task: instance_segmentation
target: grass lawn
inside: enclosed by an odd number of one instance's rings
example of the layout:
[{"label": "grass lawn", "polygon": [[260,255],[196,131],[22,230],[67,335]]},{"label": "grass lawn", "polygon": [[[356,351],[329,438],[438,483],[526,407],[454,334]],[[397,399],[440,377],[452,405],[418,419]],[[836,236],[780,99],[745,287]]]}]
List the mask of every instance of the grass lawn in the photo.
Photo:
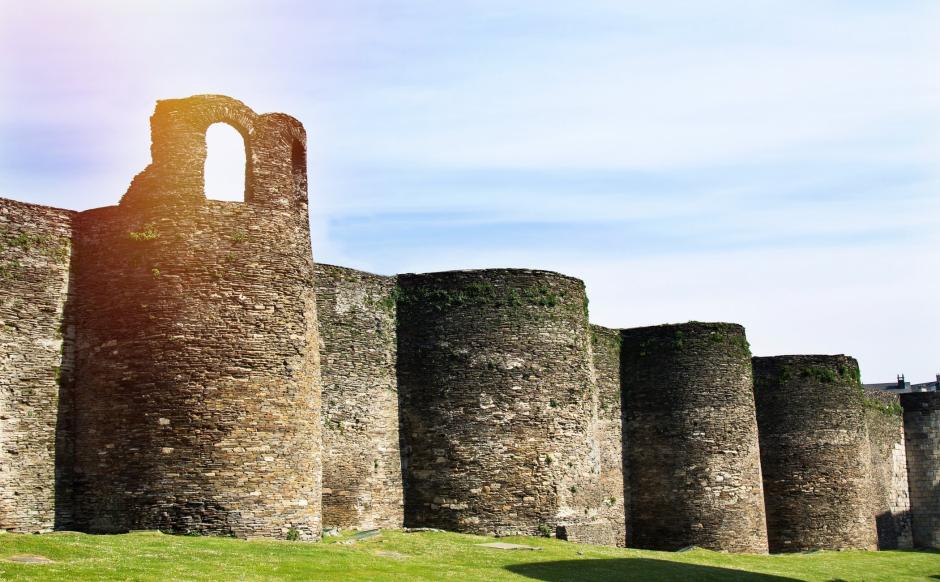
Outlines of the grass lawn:
[{"label": "grass lawn", "polygon": [[[498,540],[540,547],[540,551],[497,550],[476,545],[493,542],[494,538],[448,533],[406,533],[387,530],[379,536],[345,545],[346,535],[320,543],[273,541],[248,541],[224,538],[171,536],[152,532],[107,536],[61,533],[41,535],[0,534],[0,580],[317,580],[457,580],[461,582],[505,580],[580,581],[635,580],[750,580],[771,582],[789,580],[847,581],[906,580],[934,581],[940,579],[940,552],[823,552],[808,554],[763,556],[730,555],[702,550],[673,553],[618,549],[574,544],[545,538],[505,538]],[[53,562],[41,564],[11,562],[9,558],[26,555],[41,556]]]}]

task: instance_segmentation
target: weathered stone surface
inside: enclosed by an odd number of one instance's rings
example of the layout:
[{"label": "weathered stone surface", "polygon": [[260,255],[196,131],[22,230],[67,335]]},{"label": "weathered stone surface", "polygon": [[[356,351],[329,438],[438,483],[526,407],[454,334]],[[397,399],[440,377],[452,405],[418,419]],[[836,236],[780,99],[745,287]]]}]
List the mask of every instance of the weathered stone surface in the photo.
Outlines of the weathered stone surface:
[{"label": "weathered stone surface", "polygon": [[760,439],[770,548],[772,552],[789,552],[822,549],[877,549],[877,536],[872,508],[871,459],[862,386],[859,382],[859,370],[856,360],[847,356],[805,355],[754,358],[755,392]]},{"label": "weathered stone surface", "polygon": [[913,542],[916,547],[940,548],[940,392],[902,394],[901,398],[904,414],[906,449],[909,471],[913,534]]},{"label": "weathered stone surface", "polygon": [[459,531],[495,534],[534,534],[551,532],[558,525],[596,521],[604,501],[599,485],[600,451],[592,433],[596,396],[589,356],[590,339],[583,282],[551,272],[501,269],[399,276],[399,381],[406,476],[405,521],[408,526],[430,526]]},{"label": "weathered stone surface", "polygon": [[617,537],[620,533],[609,522],[605,522],[561,525],[556,528],[556,538],[576,543],[611,546],[623,545],[621,541]]},{"label": "weathered stone surface", "polygon": [[[283,114],[258,115],[233,98],[205,95],[158,102],[152,121],[152,162],[131,184],[120,205],[77,213],[0,199],[0,530],[33,531],[70,528],[98,532],[153,529],[259,537],[318,538],[322,522],[345,528],[432,526],[477,533],[555,535],[577,541],[665,549],[699,546],[720,550],[762,552],[767,548],[748,347],[741,326],[697,323],[620,331],[588,325],[583,283],[545,271],[499,269],[385,277],[312,263],[307,213],[306,136],[300,122]],[[874,547],[876,514],[878,542],[884,548],[911,545],[911,504],[915,544],[940,546],[940,399],[932,393],[906,396],[903,431],[893,395],[861,394],[855,361],[844,357],[796,356],[754,360],[772,550]],[[203,189],[206,128],[217,122],[230,124],[245,138],[245,203],[206,201]],[[321,401],[320,354],[327,397]]]},{"label": "weathered stone surface", "polygon": [[403,523],[403,500],[398,411],[396,306],[397,284],[394,277],[385,277],[336,266],[318,264],[316,268],[316,284],[323,382],[323,523],[327,526],[356,529],[401,527]]},{"label": "weathered stone surface", "polygon": [[743,327],[734,324],[689,322],[691,323],[622,330],[622,363],[625,452],[630,503],[627,512],[627,546],[663,550],[677,550],[690,544],[714,550],[761,553],[768,551],[749,350]]},{"label": "weathered stone surface", "polygon": [[53,529],[55,518],[55,453],[60,381],[70,372],[70,347],[65,336],[73,331],[64,324],[64,313],[68,296],[71,228],[73,212],[0,199],[0,529],[25,532],[43,532]]},{"label": "weathered stone surface", "polygon": [[871,452],[873,513],[876,521],[879,549],[908,549],[912,547],[911,515],[902,408],[897,394],[887,393],[883,391],[865,389],[866,418]]},{"label": "weathered stone surface", "polygon": [[[596,531],[596,527],[568,529],[566,533],[575,536],[575,541],[625,547],[625,500],[628,494],[624,487],[621,399],[621,342],[620,331],[591,325],[593,366],[598,393],[598,407],[595,437],[600,445],[600,485],[603,501],[598,517],[610,524],[608,528],[601,528],[600,535],[585,535],[584,531]],[[605,540],[587,542],[588,539]]]},{"label": "weathered stone surface", "polygon": [[[315,301],[305,185],[305,139],[300,123],[280,114],[257,116],[236,100],[213,96],[159,102],[153,118],[153,164],[136,178],[119,206],[91,210],[76,215],[74,238],[74,318],[77,331],[71,429],[73,435],[71,493],[73,528],[95,532],[152,529],[253,536],[316,538],[320,535],[320,390]],[[202,181],[206,127],[217,120],[231,124],[245,136],[249,162],[246,203],[206,201]]]}]

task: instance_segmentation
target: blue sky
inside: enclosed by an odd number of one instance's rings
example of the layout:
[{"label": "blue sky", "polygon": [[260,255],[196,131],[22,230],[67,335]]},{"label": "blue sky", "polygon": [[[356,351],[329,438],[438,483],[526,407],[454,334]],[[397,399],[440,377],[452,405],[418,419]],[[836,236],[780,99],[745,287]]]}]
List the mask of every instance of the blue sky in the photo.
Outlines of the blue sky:
[{"label": "blue sky", "polygon": [[[283,111],[298,117],[308,129],[312,234],[316,259],[384,273],[503,266],[548,268],[586,279],[594,322],[619,327],[691,320],[727,320],[745,324],[755,353],[846,353],[859,357],[865,381],[890,381],[898,371],[923,382],[940,370],[940,312],[936,299],[940,261],[940,4],[933,1],[611,1],[287,2],[89,1],[78,3],[0,0],[0,196],[76,209],[114,204],[149,157],[148,119],[156,99],[219,92],[241,99],[258,112]],[[221,197],[241,196],[243,155],[233,129],[210,128],[209,185]]]}]

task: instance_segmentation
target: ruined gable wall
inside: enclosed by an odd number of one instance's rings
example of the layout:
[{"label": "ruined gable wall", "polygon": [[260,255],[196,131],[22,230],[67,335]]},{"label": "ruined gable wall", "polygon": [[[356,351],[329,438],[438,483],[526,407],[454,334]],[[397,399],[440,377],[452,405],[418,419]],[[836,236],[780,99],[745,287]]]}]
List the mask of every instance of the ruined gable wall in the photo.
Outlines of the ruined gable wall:
[{"label": "ruined gable wall", "polygon": [[908,549],[912,547],[910,500],[904,435],[903,416],[899,396],[879,390],[865,389],[866,418],[871,454],[873,495],[872,499],[878,537],[878,549]]},{"label": "ruined gable wall", "polygon": [[64,210],[0,199],[0,529],[28,532],[50,531],[55,523],[55,456],[60,382],[68,376],[70,363],[65,337],[71,330],[65,325],[64,316],[68,294],[72,211]]},{"label": "ruined gable wall", "polygon": [[316,286],[323,388],[323,526],[358,529],[401,527],[403,522],[403,500],[398,411],[396,304],[397,279],[319,263],[316,267]]}]

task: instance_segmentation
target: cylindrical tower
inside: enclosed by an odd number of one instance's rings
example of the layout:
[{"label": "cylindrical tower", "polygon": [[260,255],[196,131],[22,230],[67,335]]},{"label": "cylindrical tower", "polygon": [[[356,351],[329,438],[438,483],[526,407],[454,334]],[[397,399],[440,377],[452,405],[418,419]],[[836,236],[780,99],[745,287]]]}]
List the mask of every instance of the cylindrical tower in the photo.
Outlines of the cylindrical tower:
[{"label": "cylindrical tower", "polygon": [[406,479],[405,520],[408,526],[430,526],[459,531],[494,534],[533,534],[554,532],[556,526],[595,520],[604,498],[598,486],[599,450],[591,434],[597,392],[591,377],[585,292],[582,281],[545,271],[499,269],[399,276],[399,379]]},{"label": "cylindrical tower", "polygon": [[[316,315],[305,184],[305,135],[298,121],[280,114],[257,115],[238,101],[216,95],[159,102],[153,118],[153,163],[136,178],[119,206],[87,211],[76,216],[74,239],[76,344],[72,430],[74,442],[74,528],[95,532],[152,529],[246,536],[318,538],[320,531],[320,394]],[[201,188],[206,128],[214,122],[230,123],[245,136],[248,163],[245,203],[207,201]]]},{"label": "cylindrical tower", "polygon": [[871,470],[863,391],[859,382],[859,369],[856,359],[842,355],[796,355],[754,358],[755,391],[767,512],[769,545],[772,552],[790,552],[820,549],[877,549],[877,538],[871,500]]},{"label": "cylindrical tower", "polygon": [[933,548],[940,548],[940,497],[937,492],[940,488],[940,392],[902,394],[901,398],[904,414],[906,449],[909,472],[913,534],[913,542],[916,547]]},{"label": "cylindrical tower", "polygon": [[692,322],[684,324],[659,326],[623,330],[622,361],[625,454],[630,504],[627,513],[627,546],[670,551],[694,544],[712,550],[761,553],[768,551],[749,348],[743,327],[733,324]]},{"label": "cylindrical tower", "polygon": [[323,385],[323,526],[347,529],[400,528],[403,522],[403,501],[398,409],[396,307],[396,279],[330,265],[318,264],[316,268],[316,285]]}]

